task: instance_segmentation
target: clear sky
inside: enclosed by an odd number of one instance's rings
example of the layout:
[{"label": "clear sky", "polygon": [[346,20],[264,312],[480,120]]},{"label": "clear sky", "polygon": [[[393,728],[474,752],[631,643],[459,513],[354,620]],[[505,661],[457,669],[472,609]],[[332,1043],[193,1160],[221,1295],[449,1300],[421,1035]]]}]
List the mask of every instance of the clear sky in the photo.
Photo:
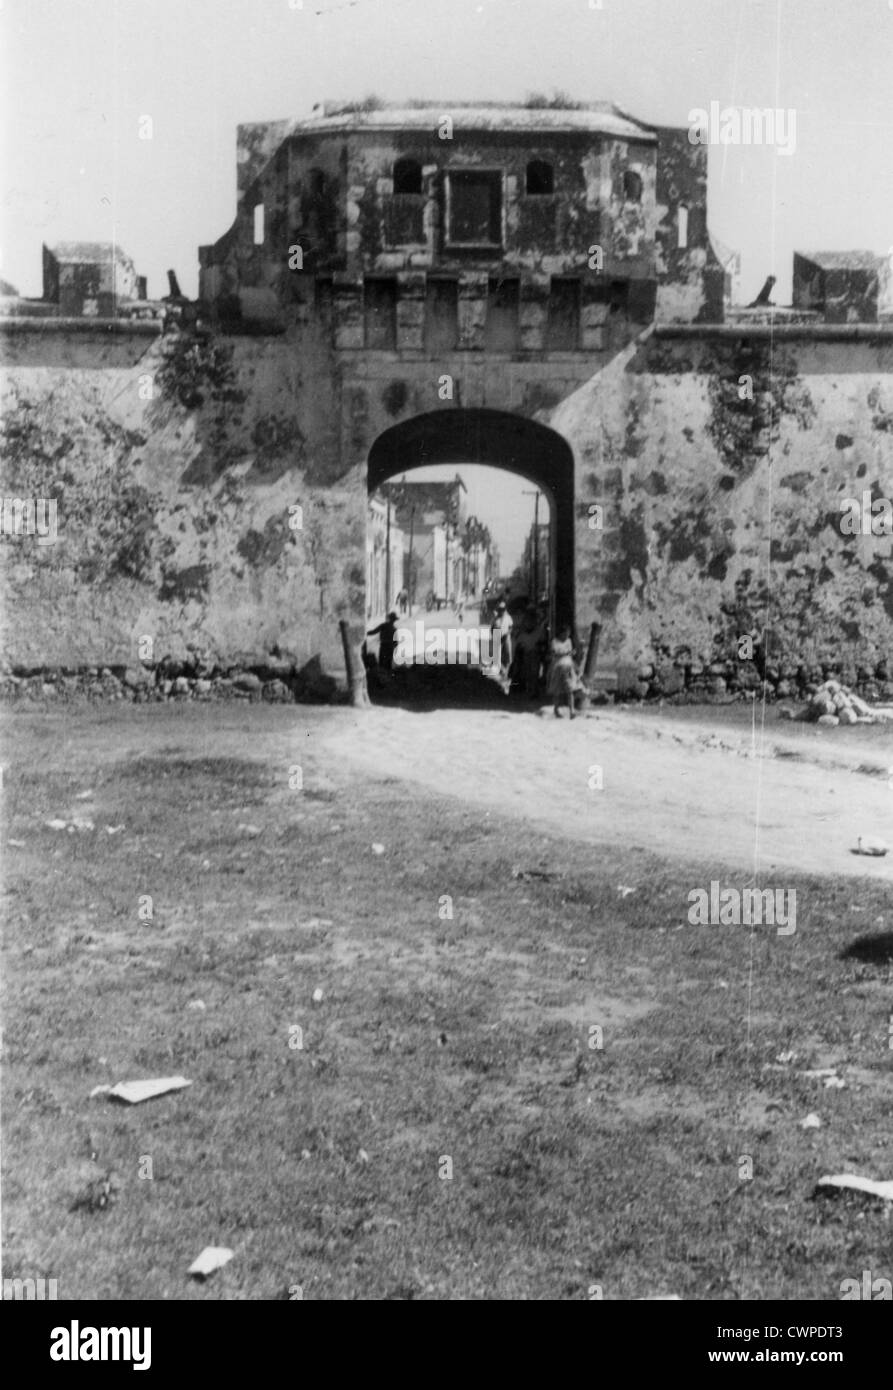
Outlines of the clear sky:
[{"label": "clear sky", "polygon": [[[2,275],[26,295],[41,294],[41,243],[65,239],[117,240],[148,279],[150,297],[167,292],[166,269],[176,268],[185,293],[197,293],[197,246],[220,236],[232,222],[235,206],[235,127],[240,122],[307,114],[316,101],[376,94],[387,100],[522,100],[528,92],[559,89],[579,100],[608,98],[645,121],[687,127],[689,110],[711,104],[795,109],[797,146],[789,158],[768,147],[710,147],[709,221],[721,241],[743,252],[743,298],[752,299],[769,273],[777,275],[776,302],[788,302],[793,249],[864,249],[885,253],[893,244],[893,0],[600,0],[517,0],[0,0],[2,100]],[[152,139],[139,139],[143,116],[152,117]],[[519,541],[531,514],[514,522]]]},{"label": "clear sky", "polygon": [[[498,0],[2,0],[3,210],[1,274],[28,295],[41,293],[40,243],[64,239],[116,239],[148,276],[150,296],[166,293],[166,268],[175,267],[185,293],[197,291],[197,245],[215,240],[231,224],[235,203],[235,128],[238,122],[307,114],[316,100],[358,97],[519,100],[533,90],[563,89],[577,99],[611,99],[645,121],[687,126],[689,110],[716,100],[725,105],[795,108],[798,142],[792,158],[767,148],[729,146],[710,149],[710,224],[720,238],[743,253],[743,294],[752,299],[768,273],[776,273],[778,303],[789,298],[792,249],[888,249],[893,240],[893,7],[889,0],[600,0]],[[139,139],[140,116],[152,117],[152,139]]]}]

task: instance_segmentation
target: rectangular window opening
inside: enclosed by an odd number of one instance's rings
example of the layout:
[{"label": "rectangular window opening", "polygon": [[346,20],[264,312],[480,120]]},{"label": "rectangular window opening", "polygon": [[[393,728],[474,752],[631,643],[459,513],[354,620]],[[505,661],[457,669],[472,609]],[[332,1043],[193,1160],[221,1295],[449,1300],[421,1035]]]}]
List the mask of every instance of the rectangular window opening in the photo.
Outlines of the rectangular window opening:
[{"label": "rectangular window opening", "polygon": [[456,247],[498,247],[502,245],[502,174],[499,170],[451,170],[447,176],[447,240],[449,245]]}]

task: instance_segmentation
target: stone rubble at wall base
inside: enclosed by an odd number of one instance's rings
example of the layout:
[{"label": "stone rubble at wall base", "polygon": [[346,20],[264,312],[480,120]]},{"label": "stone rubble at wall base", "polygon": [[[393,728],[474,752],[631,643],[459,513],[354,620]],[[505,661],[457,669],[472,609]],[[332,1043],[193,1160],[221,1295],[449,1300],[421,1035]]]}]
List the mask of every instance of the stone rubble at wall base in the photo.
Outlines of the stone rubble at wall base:
[{"label": "stone rubble at wall base", "polygon": [[[195,673],[195,667],[166,662],[154,667],[18,670],[0,675],[0,701],[124,701],[138,703],[193,700],[202,702],[238,700],[275,703],[341,703],[349,698],[333,677],[326,675],[315,661],[298,671],[272,658],[253,669],[246,666]],[[880,661],[874,669],[841,669],[827,664],[767,667],[764,680],[751,663],[730,661],[687,665],[653,664],[618,669],[613,697],[619,702],[661,699],[670,704],[724,704],[749,699],[811,701],[835,678],[869,704],[893,702],[893,685],[887,661]]]}]

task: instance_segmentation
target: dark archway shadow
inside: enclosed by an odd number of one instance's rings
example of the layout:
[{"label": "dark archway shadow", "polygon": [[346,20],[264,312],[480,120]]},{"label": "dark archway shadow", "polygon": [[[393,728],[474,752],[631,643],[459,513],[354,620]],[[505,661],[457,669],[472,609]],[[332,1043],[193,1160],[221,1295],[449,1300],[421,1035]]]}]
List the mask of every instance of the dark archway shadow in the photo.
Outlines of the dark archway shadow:
[{"label": "dark archway shadow", "polygon": [[387,681],[377,682],[374,674],[370,675],[369,692],[372,703],[388,707],[399,707],[420,713],[451,708],[495,710],[506,714],[535,712],[548,699],[544,693],[540,699],[532,701],[515,694],[506,694],[499,683],[483,675],[478,667],[459,665],[419,665],[404,668]]},{"label": "dark archway shadow", "polygon": [[374,442],[368,458],[368,488],[371,493],[393,475],[431,464],[484,464],[520,475],[543,489],[550,498],[554,532],[554,581],[556,622],[567,621],[573,628],[575,619],[574,573],[574,458],[569,444],[553,429],[521,416],[495,409],[458,407],[423,413],[384,431]]}]

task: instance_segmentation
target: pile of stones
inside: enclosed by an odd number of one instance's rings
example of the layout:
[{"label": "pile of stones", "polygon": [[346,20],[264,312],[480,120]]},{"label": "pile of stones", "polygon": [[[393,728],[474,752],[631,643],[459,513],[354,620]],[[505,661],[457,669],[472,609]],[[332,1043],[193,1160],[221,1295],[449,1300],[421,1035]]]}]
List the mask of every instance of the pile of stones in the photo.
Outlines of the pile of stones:
[{"label": "pile of stones", "polygon": [[872,707],[863,699],[836,680],[826,680],[811,696],[804,717],[825,726],[847,725],[893,721],[893,708]]},{"label": "pile of stones", "polygon": [[660,698],[671,704],[725,704],[750,698],[771,701],[809,701],[830,682],[857,693],[863,703],[893,703],[893,682],[888,661],[882,660],[872,665],[843,667],[830,663],[791,663],[767,664],[761,673],[753,661],[730,659],[711,659],[692,657],[683,661],[667,660],[622,668],[618,673],[616,696],[621,700],[640,700]]}]

